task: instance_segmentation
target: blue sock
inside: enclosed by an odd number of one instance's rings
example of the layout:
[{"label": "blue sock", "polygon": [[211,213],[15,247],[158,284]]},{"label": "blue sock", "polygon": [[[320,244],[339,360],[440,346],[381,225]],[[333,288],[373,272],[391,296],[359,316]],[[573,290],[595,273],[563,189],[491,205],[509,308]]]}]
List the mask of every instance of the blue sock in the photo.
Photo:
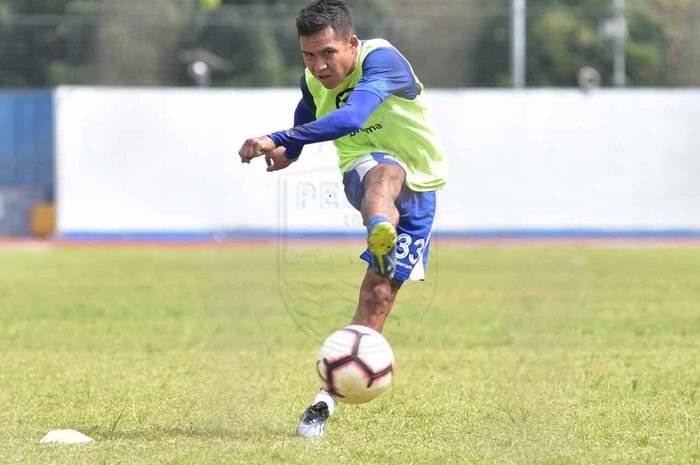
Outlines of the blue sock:
[{"label": "blue sock", "polygon": [[385,216],[381,215],[374,215],[369,221],[367,227],[368,232],[370,232],[378,223],[385,222],[391,222],[389,218]]}]

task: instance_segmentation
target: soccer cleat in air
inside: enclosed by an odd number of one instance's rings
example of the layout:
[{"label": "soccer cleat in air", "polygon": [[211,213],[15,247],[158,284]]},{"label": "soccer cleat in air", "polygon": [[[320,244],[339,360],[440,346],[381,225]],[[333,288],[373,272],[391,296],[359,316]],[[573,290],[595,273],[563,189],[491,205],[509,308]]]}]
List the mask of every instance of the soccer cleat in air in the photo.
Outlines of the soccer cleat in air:
[{"label": "soccer cleat in air", "polygon": [[329,416],[329,410],[327,404],[322,401],[308,407],[302,415],[297,430],[298,435],[305,438],[319,438],[323,436],[325,423]]},{"label": "soccer cleat in air", "polygon": [[396,264],[396,250],[397,232],[393,225],[387,221],[376,224],[369,232],[368,237],[368,248],[373,258],[372,265],[373,270],[379,275],[389,279],[394,276]]}]

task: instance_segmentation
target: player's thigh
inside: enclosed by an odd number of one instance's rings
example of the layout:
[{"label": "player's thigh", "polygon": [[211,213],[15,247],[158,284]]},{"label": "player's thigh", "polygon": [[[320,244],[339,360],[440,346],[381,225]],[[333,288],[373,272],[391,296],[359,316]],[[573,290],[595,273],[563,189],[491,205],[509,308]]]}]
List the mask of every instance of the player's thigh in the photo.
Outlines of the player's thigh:
[{"label": "player's thigh", "polygon": [[392,200],[396,200],[401,192],[405,179],[405,173],[403,169],[400,165],[396,165],[392,163],[381,163],[369,170],[363,180],[363,189],[366,195],[370,191],[388,195]]},{"label": "player's thigh", "polygon": [[[388,154],[382,153],[371,153],[357,158],[348,170],[343,174],[343,181],[345,193],[348,200],[351,205],[359,211],[361,209],[361,205],[367,189],[367,183],[369,179],[377,178],[370,182],[381,182],[383,178],[388,179],[401,178],[396,192],[400,192],[404,182],[405,174],[401,165],[395,158]],[[390,166],[391,170],[387,172],[385,166]]]}]

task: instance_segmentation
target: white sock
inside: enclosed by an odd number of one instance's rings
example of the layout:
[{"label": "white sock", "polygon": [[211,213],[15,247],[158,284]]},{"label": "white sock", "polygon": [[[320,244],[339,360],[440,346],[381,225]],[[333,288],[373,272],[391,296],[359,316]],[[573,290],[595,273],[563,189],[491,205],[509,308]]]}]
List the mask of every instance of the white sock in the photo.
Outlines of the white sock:
[{"label": "white sock", "polygon": [[323,388],[321,388],[310,405],[314,405],[321,401],[325,402],[328,407],[329,416],[332,415],[335,409],[337,402],[333,396],[329,392]]}]

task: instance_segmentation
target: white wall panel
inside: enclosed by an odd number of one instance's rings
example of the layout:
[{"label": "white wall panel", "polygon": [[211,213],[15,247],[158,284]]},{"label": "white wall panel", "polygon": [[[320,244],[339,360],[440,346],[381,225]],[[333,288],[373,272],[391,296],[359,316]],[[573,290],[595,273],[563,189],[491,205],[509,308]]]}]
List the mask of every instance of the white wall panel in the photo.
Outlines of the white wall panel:
[{"label": "white wall panel", "polygon": [[656,90],[604,91],[586,94],[576,91],[537,90],[521,92],[503,91],[466,91],[450,93],[435,92],[432,96],[438,124],[453,161],[452,178],[443,202],[441,227],[454,229],[469,228],[672,228],[700,226],[700,187],[694,179],[700,171],[700,133],[694,129],[700,122],[700,91],[660,91]]},{"label": "white wall panel", "polygon": [[[56,90],[58,232],[183,232],[246,229],[278,230],[357,230],[359,218],[344,199],[333,148],[330,142],[306,148],[301,160],[284,172],[265,173],[263,159],[242,166],[236,153],[245,137],[289,127],[300,91],[290,89],[254,90],[144,89],[63,87]],[[428,96],[451,163],[450,182],[440,197],[440,230],[595,228],[621,229],[700,228],[700,130],[700,90],[604,90],[587,94],[574,90],[433,90]]]}]

